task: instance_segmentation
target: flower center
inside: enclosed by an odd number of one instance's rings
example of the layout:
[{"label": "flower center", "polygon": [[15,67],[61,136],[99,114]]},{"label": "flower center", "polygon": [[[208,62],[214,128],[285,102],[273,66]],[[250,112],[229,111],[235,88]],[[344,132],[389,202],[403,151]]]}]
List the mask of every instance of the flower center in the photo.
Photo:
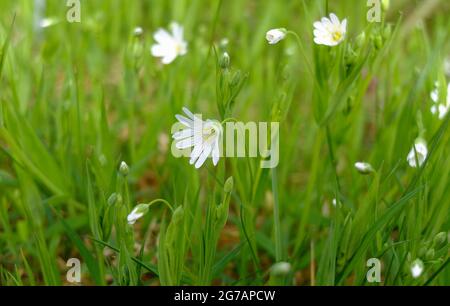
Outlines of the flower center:
[{"label": "flower center", "polygon": [[212,126],[207,126],[203,128],[203,135],[202,135],[204,143],[205,142],[210,142],[214,141],[217,136],[218,138],[218,131]]},{"label": "flower center", "polygon": [[333,31],[332,37],[335,42],[336,40],[336,42],[341,40],[343,36],[342,32],[340,31],[335,31],[334,33]]},{"label": "flower center", "polygon": [[176,43],[175,45],[175,49],[177,54],[181,54],[183,51],[183,47],[180,43]]}]

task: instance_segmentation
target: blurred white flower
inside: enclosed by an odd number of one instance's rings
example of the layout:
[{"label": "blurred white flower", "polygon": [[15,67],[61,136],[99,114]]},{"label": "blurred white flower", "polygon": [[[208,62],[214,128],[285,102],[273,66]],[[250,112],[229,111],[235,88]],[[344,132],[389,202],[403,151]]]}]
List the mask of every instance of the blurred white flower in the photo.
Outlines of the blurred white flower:
[{"label": "blurred white flower", "polygon": [[439,103],[440,94],[439,85],[437,81],[435,84],[435,88],[431,93],[430,95],[431,99],[434,103],[431,108],[431,113],[435,115],[438,115],[439,119],[444,119],[450,108],[450,83],[448,84],[446,102],[444,103]]},{"label": "blurred white flower", "polygon": [[450,77],[450,57],[448,57],[444,62],[444,71],[447,76]]},{"label": "blurred white flower", "polygon": [[369,163],[363,162],[356,162],[355,165],[356,170],[362,174],[369,174],[373,172],[374,172],[373,168]]},{"label": "blurred white flower", "polygon": [[319,45],[334,46],[338,45],[345,39],[347,28],[347,19],[345,19],[341,22],[335,14],[331,13],[330,18],[324,17],[321,20],[314,23],[314,42]]},{"label": "blurred white flower", "polygon": [[171,33],[170,33],[164,29],[160,29],[155,32],[154,38],[157,43],[152,46],[151,52],[154,57],[162,58],[162,64],[169,64],[173,62],[178,56],[184,56],[187,52],[187,43],[184,39],[184,31],[183,27],[176,23],[172,23],[171,26]]},{"label": "blurred white flower", "polygon": [[172,136],[175,142],[176,148],[183,149],[193,148],[190,157],[190,164],[195,166],[198,169],[203,165],[208,157],[212,157],[214,166],[217,166],[220,156],[220,148],[219,143],[222,133],[222,127],[219,122],[212,120],[208,120],[204,121],[184,107],[183,110],[187,117],[180,115],[176,115],[177,120],[186,127],[182,130],[174,133]]},{"label": "blurred white flower", "polygon": [[55,25],[59,23],[59,20],[55,18],[44,18],[39,21],[39,27],[43,29],[48,28]]},{"label": "blurred white flower", "polygon": [[[415,144],[414,146],[409,153],[407,157],[407,161],[411,167],[415,168],[420,167],[422,166],[426,159],[428,154],[428,150],[425,141],[421,139],[418,139]],[[418,161],[418,166],[417,164]]]},{"label": "blurred white flower", "polygon": [[147,204],[138,204],[127,217],[128,224],[132,225],[135,224],[136,221],[142,217],[147,213],[149,209],[149,205]]},{"label": "blurred white flower", "polygon": [[423,262],[419,259],[418,259],[414,261],[411,267],[411,273],[413,277],[413,278],[417,278],[421,276],[423,272],[424,268]]},{"label": "blurred white flower", "polygon": [[287,33],[286,29],[280,28],[276,29],[273,29],[269,30],[266,34],[266,38],[269,44],[274,45],[272,44],[276,44],[285,38]]}]

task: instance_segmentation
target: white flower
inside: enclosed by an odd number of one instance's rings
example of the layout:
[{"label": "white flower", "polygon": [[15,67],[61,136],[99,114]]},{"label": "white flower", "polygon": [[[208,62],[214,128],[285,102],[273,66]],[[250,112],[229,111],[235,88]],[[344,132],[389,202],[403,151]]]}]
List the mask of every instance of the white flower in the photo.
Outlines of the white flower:
[{"label": "white flower", "polygon": [[157,43],[152,46],[151,50],[152,56],[162,58],[162,64],[169,64],[175,60],[179,56],[184,56],[187,52],[187,43],[184,39],[184,32],[183,27],[176,23],[172,23],[171,26],[171,33],[170,33],[163,29],[159,29],[154,35],[154,38]]},{"label": "white flower", "polygon": [[439,95],[440,97],[439,85],[437,81],[435,84],[435,89],[431,92],[430,96],[432,100],[434,103],[431,108],[431,113],[435,115],[437,114],[440,120],[444,119],[450,108],[450,83],[448,84],[447,91],[447,95],[445,104],[443,103],[439,103]]},{"label": "white flower", "polygon": [[446,75],[450,77],[450,57],[448,57],[444,62],[444,71]]},{"label": "white flower", "polygon": [[39,21],[39,27],[43,29],[48,28],[55,25],[59,23],[59,21],[55,18],[44,18]]},{"label": "white flower", "polygon": [[369,174],[375,171],[373,170],[372,166],[369,163],[361,162],[356,162],[355,165],[356,170],[362,174]]},{"label": "white flower", "polygon": [[269,30],[266,34],[266,38],[269,44],[273,45],[276,44],[285,38],[287,33],[286,29],[280,28],[276,29],[273,29]]},{"label": "white flower", "polygon": [[347,21],[345,18],[341,23],[335,14],[331,13],[330,18],[324,17],[321,20],[314,23],[314,42],[319,45],[335,46],[341,43],[345,39],[347,28]]},{"label": "white flower", "polygon": [[142,217],[147,213],[149,209],[149,205],[147,204],[138,204],[127,217],[128,224],[133,225],[138,219]]},{"label": "white flower", "polygon": [[414,261],[411,267],[411,273],[414,279],[420,277],[423,272],[424,268],[423,262],[419,259],[418,259]]},{"label": "white flower", "polygon": [[182,130],[173,134],[172,136],[175,142],[176,148],[181,149],[193,148],[190,157],[190,164],[195,166],[198,169],[203,165],[208,157],[212,157],[214,167],[218,164],[220,153],[219,141],[220,141],[222,133],[222,127],[219,122],[212,120],[203,121],[200,117],[193,115],[188,109],[184,107],[183,110],[187,117],[180,115],[175,115],[179,122],[183,124],[186,127]]},{"label": "white flower", "polygon": [[[418,140],[417,140],[414,146],[409,153],[407,157],[407,161],[411,167],[415,168],[420,167],[422,166],[426,159],[428,154],[428,150],[425,141],[424,141],[420,139]],[[418,161],[418,166],[417,164]]]}]

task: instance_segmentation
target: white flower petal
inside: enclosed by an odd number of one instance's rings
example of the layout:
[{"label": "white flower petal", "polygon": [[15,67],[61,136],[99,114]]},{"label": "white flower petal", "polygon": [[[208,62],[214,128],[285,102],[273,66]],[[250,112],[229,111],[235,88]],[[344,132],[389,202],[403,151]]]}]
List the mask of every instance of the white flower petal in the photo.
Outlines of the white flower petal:
[{"label": "white flower petal", "polygon": [[220,151],[218,139],[215,143],[212,153],[212,157],[214,166],[218,166],[217,165],[219,161],[220,155]]},{"label": "white flower petal", "polygon": [[152,46],[151,51],[152,56],[157,57],[164,57],[167,52],[167,50],[166,46],[158,44],[156,44]]},{"label": "white flower petal", "polygon": [[194,125],[194,121],[185,117],[181,115],[176,114],[178,115],[175,116],[178,121],[184,125],[188,127],[191,127],[191,129]]},{"label": "white flower petal", "polygon": [[199,157],[195,165],[195,166],[198,170],[204,163],[211,153],[213,148],[213,146],[211,145],[207,145],[204,149],[200,156]]},{"label": "white flower petal", "polygon": [[194,146],[194,140],[191,136],[190,138],[188,138],[181,140],[176,143],[176,148],[181,149],[185,149],[190,148]]},{"label": "white flower petal", "polygon": [[178,24],[179,23],[173,22],[171,25],[172,34],[175,39],[175,40],[180,42],[184,40],[184,31],[183,27]]},{"label": "white flower petal", "polygon": [[181,140],[186,138],[191,137],[195,134],[194,133],[193,129],[185,129],[180,131],[179,131],[173,134],[172,136],[174,140]]},{"label": "white flower petal", "polygon": [[175,60],[177,56],[176,52],[170,51],[172,52],[170,52],[163,57],[162,62],[163,64],[167,65],[171,63]]},{"label": "white flower petal", "polygon": [[168,43],[172,43],[173,39],[169,32],[168,32],[164,29],[159,29],[154,33],[154,37],[155,41],[162,45],[164,45]]},{"label": "white flower petal", "polygon": [[333,24],[335,25],[339,25],[340,23],[340,22],[337,16],[333,13],[330,14],[330,19]]}]

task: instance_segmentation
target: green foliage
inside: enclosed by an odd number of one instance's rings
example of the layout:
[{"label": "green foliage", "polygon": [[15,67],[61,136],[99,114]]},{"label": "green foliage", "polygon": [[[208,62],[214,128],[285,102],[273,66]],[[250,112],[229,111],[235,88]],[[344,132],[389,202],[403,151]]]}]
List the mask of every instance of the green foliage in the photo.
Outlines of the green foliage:
[{"label": "green foliage", "polygon": [[[66,285],[67,261],[71,258],[80,258],[83,285],[446,285],[450,284],[448,237],[450,226],[450,113],[440,119],[430,111],[433,104],[429,93],[439,86],[438,103],[446,103],[450,73],[443,63],[450,56],[448,1],[384,1],[380,23],[368,23],[366,1],[276,1],[138,0],[82,1],[81,23],[67,23],[65,1],[47,0],[45,10],[39,13],[33,1],[0,1],[0,285]],[[201,169],[195,169],[186,158],[175,158],[171,153],[171,128],[184,107],[220,122],[280,122],[280,163],[276,169],[261,169],[262,158],[221,158],[216,168],[209,159]],[[150,54],[154,32],[175,20],[183,26],[189,52],[165,66]],[[313,44],[313,23],[332,11],[349,22],[345,41],[334,47]],[[420,168],[409,167],[407,156],[419,136],[428,144],[428,157]],[[369,284],[366,277],[369,258],[378,258],[382,264],[382,283]],[[268,29],[285,28],[287,36],[276,45],[269,45],[264,38]],[[373,169],[364,176],[353,165],[359,161],[370,163]],[[140,202],[143,208],[133,224],[127,217]],[[423,262],[423,273],[415,279],[411,273],[411,266]],[[54,23],[46,28],[37,25],[44,16]],[[143,27],[142,35],[133,33],[136,26]]]}]

